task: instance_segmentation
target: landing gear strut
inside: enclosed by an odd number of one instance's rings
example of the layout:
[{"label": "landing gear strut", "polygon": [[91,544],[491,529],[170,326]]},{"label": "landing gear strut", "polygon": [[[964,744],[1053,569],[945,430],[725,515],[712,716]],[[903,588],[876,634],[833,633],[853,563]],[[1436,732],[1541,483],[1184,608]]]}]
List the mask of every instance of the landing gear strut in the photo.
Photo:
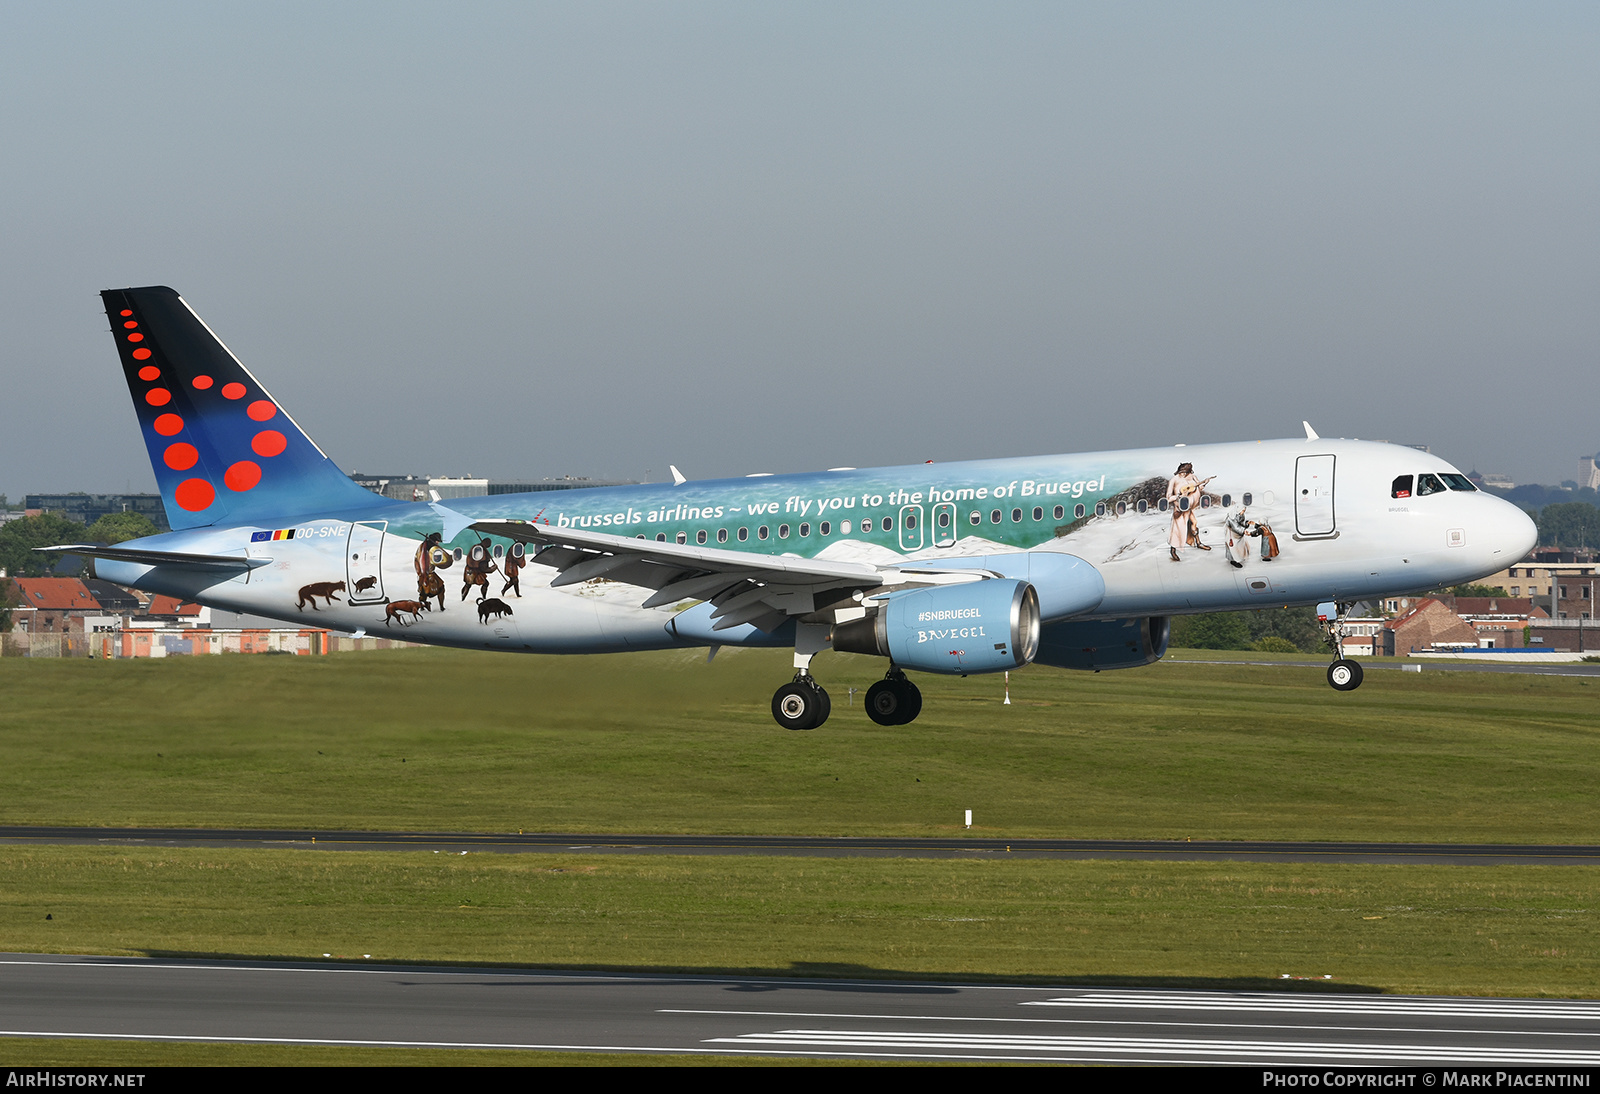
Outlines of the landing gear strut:
[{"label": "landing gear strut", "polygon": [[779,725],[790,730],[809,730],[821,726],[830,714],[831,704],[827,693],[810,674],[809,665],[813,656],[828,646],[830,629],[825,626],[800,623],[797,627],[794,659],[795,675],[792,682],[778,689],[772,700],[773,716]]},{"label": "landing gear strut", "polygon": [[1318,605],[1318,617],[1326,633],[1326,639],[1334,658],[1327,671],[1327,678],[1330,686],[1339,691],[1353,691],[1361,685],[1363,678],[1363,670],[1359,662],[1345,658],[1342,649],[1344,634],[1344,618],[1351,605],[1341,602],[1328,602]]},{"label": "landing gear strut", "polygon": [[868,688],[865,698],[865,704],[869,717],[878,725],[891,726],[908,724],[919,715],[922,705],[922,699],[919,689],[905,677],[902,671],[892,665],[885,679]]}]

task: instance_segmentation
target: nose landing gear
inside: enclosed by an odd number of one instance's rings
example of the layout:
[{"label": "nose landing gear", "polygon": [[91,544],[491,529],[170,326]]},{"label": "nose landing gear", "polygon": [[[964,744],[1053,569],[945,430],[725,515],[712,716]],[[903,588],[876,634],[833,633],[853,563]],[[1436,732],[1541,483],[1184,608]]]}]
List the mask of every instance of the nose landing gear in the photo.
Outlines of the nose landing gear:
[{"label": "nose landing gear", "polygon": [[1351,606],[1346,603],[1326,602],[1317,606],[1318,616],[1326,633],[1326,639],[1334,658],[1327,671],[1328,684],[1338,691],[1352,691],[1361,686],[1364,672],[1360,663],[1344,657],[1342,646],[1344,635],[1344,618]]}]

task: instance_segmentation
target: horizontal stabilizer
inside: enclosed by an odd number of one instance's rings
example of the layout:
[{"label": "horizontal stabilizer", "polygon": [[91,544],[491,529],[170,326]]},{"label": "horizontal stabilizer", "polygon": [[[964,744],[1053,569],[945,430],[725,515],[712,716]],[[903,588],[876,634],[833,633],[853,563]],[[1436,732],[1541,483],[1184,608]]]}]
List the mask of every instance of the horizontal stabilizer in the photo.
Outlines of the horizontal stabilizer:
[{"label": "horizontal stabilizer", "polygon": [[40,552],[63,552],[97,558],[154,566],[185,568],[191,570],[218,571],[246,571],[269,564],[273,559],[240,555],[217,555],[166,551],[94,544],[66,544],[33,549]]}]

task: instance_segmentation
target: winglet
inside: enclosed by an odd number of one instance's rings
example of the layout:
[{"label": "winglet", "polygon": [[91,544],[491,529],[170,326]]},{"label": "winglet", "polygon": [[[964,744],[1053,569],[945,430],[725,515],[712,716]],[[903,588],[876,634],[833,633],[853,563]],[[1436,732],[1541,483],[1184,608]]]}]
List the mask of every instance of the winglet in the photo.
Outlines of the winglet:
[{"label": "winglet", "polygon": [[669,464],[669,469],[673,477],[674,485],[681,485],[687,481],[686,477],[682,474],[676,466]]},{"label": "winglet", "polygon": [[1309,423],[1303,420],[1302,422],[1306,435],[1306,440],[1319,440],[1319,436]]}]

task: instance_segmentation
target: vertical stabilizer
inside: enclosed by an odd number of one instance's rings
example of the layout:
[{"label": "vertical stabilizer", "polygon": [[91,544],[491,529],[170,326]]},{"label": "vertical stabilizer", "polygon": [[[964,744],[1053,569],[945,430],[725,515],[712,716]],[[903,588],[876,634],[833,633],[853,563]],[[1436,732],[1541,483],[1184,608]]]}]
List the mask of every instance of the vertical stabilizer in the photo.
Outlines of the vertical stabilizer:
[{"label": "vertical stabilizer", "polygon": [[316,445],[172,288],[158,286],[104,291],[102,295],[171,527],[175,530],[232,521],[283,518],[374,503],[374,496],[350,480]]}]

